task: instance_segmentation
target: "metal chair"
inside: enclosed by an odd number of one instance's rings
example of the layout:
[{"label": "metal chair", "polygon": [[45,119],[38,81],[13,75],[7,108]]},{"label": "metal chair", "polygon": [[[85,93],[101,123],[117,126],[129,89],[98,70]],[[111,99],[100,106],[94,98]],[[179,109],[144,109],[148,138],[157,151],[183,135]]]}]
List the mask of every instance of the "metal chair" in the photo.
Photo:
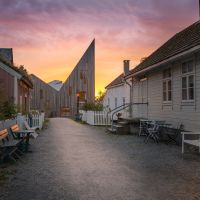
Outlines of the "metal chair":
[{"label": "metal chair", "polygon": [[148,143],[149,139],[150,138],[154,140],[154,141],[158,143],[159,141],[160,126],[160,125],[155,122],[153,122],[152,124],[151,122],[151,127],[147,128],[147,132],[148,134],[145,140],[145,143]]}]

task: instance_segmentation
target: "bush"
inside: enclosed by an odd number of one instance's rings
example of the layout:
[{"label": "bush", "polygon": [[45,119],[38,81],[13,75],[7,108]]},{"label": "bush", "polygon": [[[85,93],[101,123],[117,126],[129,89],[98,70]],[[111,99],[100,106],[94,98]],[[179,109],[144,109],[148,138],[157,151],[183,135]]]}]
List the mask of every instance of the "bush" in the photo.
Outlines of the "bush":
[{"label": "bush", "polygon": [[2,103],[1,102],[0,109],[0,119],[3,120],[13,118],[15,117],[17,113],[15,103],[14,105],[13,101],[9,100],[7,101],[6,101]]},{"label": "bush", "polygon": [[103,109],[103,105],[99,103],[85,103],[81,108],[82,110],[87,111],[102,111]]}]

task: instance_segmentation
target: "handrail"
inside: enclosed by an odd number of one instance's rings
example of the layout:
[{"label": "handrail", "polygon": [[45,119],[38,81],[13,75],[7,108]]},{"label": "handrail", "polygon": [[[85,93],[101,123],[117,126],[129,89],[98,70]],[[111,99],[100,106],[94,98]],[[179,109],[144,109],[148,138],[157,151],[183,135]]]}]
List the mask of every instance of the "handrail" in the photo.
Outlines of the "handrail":
[{"label": "handrail", "polygon": [[[131,103],[126,103],[113,109],[107,112],[106,119],[107,117],[107,124],[106,128],[108,125],[108,114],[114,111],[114,110],[118,109],[122,107],[124,108],[125,105],[128,105],[126,108],[131,105],[129,104]],[[120,111],[121,110],[119,110],[119,111]],[[118,111],[118,110],[117,110],[117,111]]]},{"label": "handrail", "polygon": [[126,104],[122,104],[122,105],[115,108],[107,112],[108,113],[112,112],[117,109],[125,106],[126,105],[130,105],[130,103],[124,103]]},{"label": "handrail", "polygon": [[[113,120],[114,114],[115,114],[120,111],[123,110],[128,107],[134,105],[148,105],[148,101],[147,103],[127,103],[116,108],[110,111],[111,112],[115,110],[116,110],[116,111],[112,113],[111,120],[112,122],[111,127],[113,130]],[[122,107],[124,107],[118,110],[115,109],[119,108]],[[108,116],[109,111],[107,114],[107,118]]]}]

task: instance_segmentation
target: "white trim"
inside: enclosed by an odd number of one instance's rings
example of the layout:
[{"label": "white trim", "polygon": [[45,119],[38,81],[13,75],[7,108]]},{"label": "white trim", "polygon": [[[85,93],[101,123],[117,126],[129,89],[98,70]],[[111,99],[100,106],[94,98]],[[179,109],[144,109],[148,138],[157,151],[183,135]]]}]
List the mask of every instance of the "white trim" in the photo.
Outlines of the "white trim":
[{"label": "white trim", "polygon": [[10,75],[15,76],[19,79],[21,79],[22,75],[16,72],[15,70],[11,69],[11,68],[0,61],[0,68],[1,68],[5,71],[9,73]]},{"label": "white trim", "polygon": [[115,84],[117,85],[107,87],[106,89],[109,89],[122,86],[125,84],[123,83],[119,83],[121,84]]},{"label": "white trim", "polygon": [[163,65],[169,62],[171,62],[177,59],[190,53],[192,53],[199,50],[200,49],[200,45],[199,45],[197,46],[196,46],[188,50],[178,54],[162,61],[158,63],[152,65],[144,69],[129,75],[126,77],[124,78],[126,79],[131,78],[129,77],[135,76],[150,70],[155,68],[161,65]]}]

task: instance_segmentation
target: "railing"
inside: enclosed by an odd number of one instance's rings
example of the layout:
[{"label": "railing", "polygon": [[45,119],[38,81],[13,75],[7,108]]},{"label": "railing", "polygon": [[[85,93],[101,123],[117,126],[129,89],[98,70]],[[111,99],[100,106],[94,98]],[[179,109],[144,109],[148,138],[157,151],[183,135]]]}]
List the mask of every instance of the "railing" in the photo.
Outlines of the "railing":
[{"label": "railing", "polygon": [[[29,124],[30,126],[30,121],[28,115],[24,116],[20,114],[18,114],[16,118],[12,119],[8,119],[6,120],[0,121],[0,130],[2,129],[11,127],[12,125],[17,123],[20,127],[22,129],[24,129],[24,121],[26,120]],[[40,129],[42,129],[45,117],[45,114],[43,113],[39,114],[34,114],[33,116],[32,123],[32,127],[36,127]]]},{"label": "railing", "polygon": [[80,110],[80,112],[82,115],[82,121],[86,122],[88,124],[96,126],[104,126],[108,124],[111,125],[111,121],[110,119],[112,118],[108,117],[107,116],[107,111],[86,111]]},{"label": "railing", "polygon": [[[114,117],[115,114],[120,111],[124,110],[129,107],[129,109],[130,107],[132,111],[132,107],[136,105],[147,105],[148,107],[148,103],[127,103],[125,104],[124,104],[115,108],[116,109],[110,110],[107,114],[107,116],[108,118],[108,114],[111,113],[112,113],[111,118],[111,129],[113,129]],[[131,115],[133,114],[131,113],[130,113]]]}]

